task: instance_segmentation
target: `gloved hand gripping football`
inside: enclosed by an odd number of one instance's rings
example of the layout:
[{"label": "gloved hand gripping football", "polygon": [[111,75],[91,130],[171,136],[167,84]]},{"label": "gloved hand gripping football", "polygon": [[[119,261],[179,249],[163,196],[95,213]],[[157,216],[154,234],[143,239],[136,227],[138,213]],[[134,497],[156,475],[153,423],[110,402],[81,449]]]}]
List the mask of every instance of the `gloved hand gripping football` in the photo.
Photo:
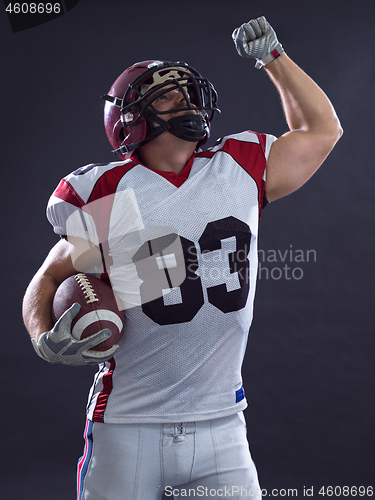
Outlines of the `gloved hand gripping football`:
[{"label": "gloved hand gripping football", "polygon": [[97,364],[111,358],[119,345],[114,345],[109,349],[105,351],[92,351],[91,348],[97,345],[111,336],[111,331],[104,329],[97,333],[91,336],[79,341],[74,338],[71,333],[71,323],[80,310],[80,305],[75,302],[61,317],[54,326],[51,331],[40,334],[36,340],[32,338],[32,344],[37,354],[45,360],[50,362],[71,365],[78,365]]},{"label": "gloved hand gripping football", "polygon": [[260,69],[283,53],[284,49],[278,40],[275,32],[264,16],[255,19],[253,19],[237,28],[232,32],[232,37],[239,55],[243,57],[248,57],[257,59],[256,68]]}]

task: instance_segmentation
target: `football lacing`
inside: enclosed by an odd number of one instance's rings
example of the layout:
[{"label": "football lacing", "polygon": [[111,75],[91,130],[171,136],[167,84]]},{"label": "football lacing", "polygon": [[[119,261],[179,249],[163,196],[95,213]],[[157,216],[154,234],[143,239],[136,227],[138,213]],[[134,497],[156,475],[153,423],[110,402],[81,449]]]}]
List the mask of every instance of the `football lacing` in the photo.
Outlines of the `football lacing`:
[{"label": "football lacing", "polygon": [[89,304],[99,300],[96,294],[95,293],[93,288],[86,275],[81,273],[75,276],[75,278],[77,282],[81,288],[84,294],[85,300],[86,298],[86,303]]}]

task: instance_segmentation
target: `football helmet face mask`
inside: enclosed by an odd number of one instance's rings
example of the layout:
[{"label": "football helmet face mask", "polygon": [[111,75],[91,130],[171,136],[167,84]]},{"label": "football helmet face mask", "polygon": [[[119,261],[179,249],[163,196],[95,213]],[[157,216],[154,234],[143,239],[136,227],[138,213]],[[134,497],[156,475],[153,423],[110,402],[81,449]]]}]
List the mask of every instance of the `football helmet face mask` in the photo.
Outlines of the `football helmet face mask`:
[{"label": "football helmet face mask", "polygon": [[[197,142],[200,147],[209,137],[210,129],[210,123],[216,111],[221,112],[217,107],[217,94],[212,84],[198,73],[195,69],[183,62],[151,61],[138,62],[125,70],[116,80],[107,94],[102,97],[106,102],[104,112],[104,123],[107,136],[115,154],[122,159],[128,158],[134,150],[150,141],[167,130],[174,135],[188,141]],[[154,102],[162,95],[177,88],[184,98],[182,106],[164,111],[158,111],[154,106]],[[180,114],[167,121],[163,120],[163,115],[189,110],[193,113]],[[157,123],[156,127],[150,123]]]}]

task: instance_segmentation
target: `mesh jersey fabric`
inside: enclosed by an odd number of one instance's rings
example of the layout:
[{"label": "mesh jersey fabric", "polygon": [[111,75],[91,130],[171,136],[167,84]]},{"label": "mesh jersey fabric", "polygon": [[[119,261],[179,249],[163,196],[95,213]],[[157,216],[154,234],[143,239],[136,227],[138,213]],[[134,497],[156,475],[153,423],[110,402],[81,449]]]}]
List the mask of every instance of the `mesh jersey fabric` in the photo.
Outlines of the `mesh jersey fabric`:
[{"label": "mesh jersey fabric", "polygon": [[143,166],[136,158],[104,165],[88,165],[65,177],[52,195],[47,208],[47,216],[57,234],[86,238],[102,248],[105,264],[89,271],[104,278],[108,277],[126,315],[124,330],[118,351],[112,359],[100,365],[89,395],[87,417],[93,421],[113,423],[156,423],[197,421],[222,417],[242,411],[247,404],[242,385],[241,368],[252,318],[257,266],[258,224],[262,207],[266,162],[274,136],[247,131],[223,138],[216,146],[205,152],[194,154],[180,176],[160,173]]}]

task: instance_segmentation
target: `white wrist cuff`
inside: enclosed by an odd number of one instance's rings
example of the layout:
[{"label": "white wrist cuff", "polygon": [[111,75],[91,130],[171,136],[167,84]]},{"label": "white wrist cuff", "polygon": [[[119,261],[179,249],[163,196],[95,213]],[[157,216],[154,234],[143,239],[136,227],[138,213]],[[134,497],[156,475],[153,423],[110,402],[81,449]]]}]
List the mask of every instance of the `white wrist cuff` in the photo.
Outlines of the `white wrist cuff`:
[{"label": "white wrist cuff", "polygon": [[264,68],[267,64],[280,56],[284,51],[284,50],[281,44],[279,43],[272,52],[267,55],[261,59],[257,59],[255,66],[256,69],[260,69]]},{"label": "white wrist cuff", "polygon": [[35,351],[38,355],[40,357],[46,361],[51,362],[51,361],[45,354],[43,350],[41,341],[42,341],[43,336],[44,336],[49,332],[45,332],[45,333],[40,334],[37,339],[33,338],[31,339],[32,345]]}]

